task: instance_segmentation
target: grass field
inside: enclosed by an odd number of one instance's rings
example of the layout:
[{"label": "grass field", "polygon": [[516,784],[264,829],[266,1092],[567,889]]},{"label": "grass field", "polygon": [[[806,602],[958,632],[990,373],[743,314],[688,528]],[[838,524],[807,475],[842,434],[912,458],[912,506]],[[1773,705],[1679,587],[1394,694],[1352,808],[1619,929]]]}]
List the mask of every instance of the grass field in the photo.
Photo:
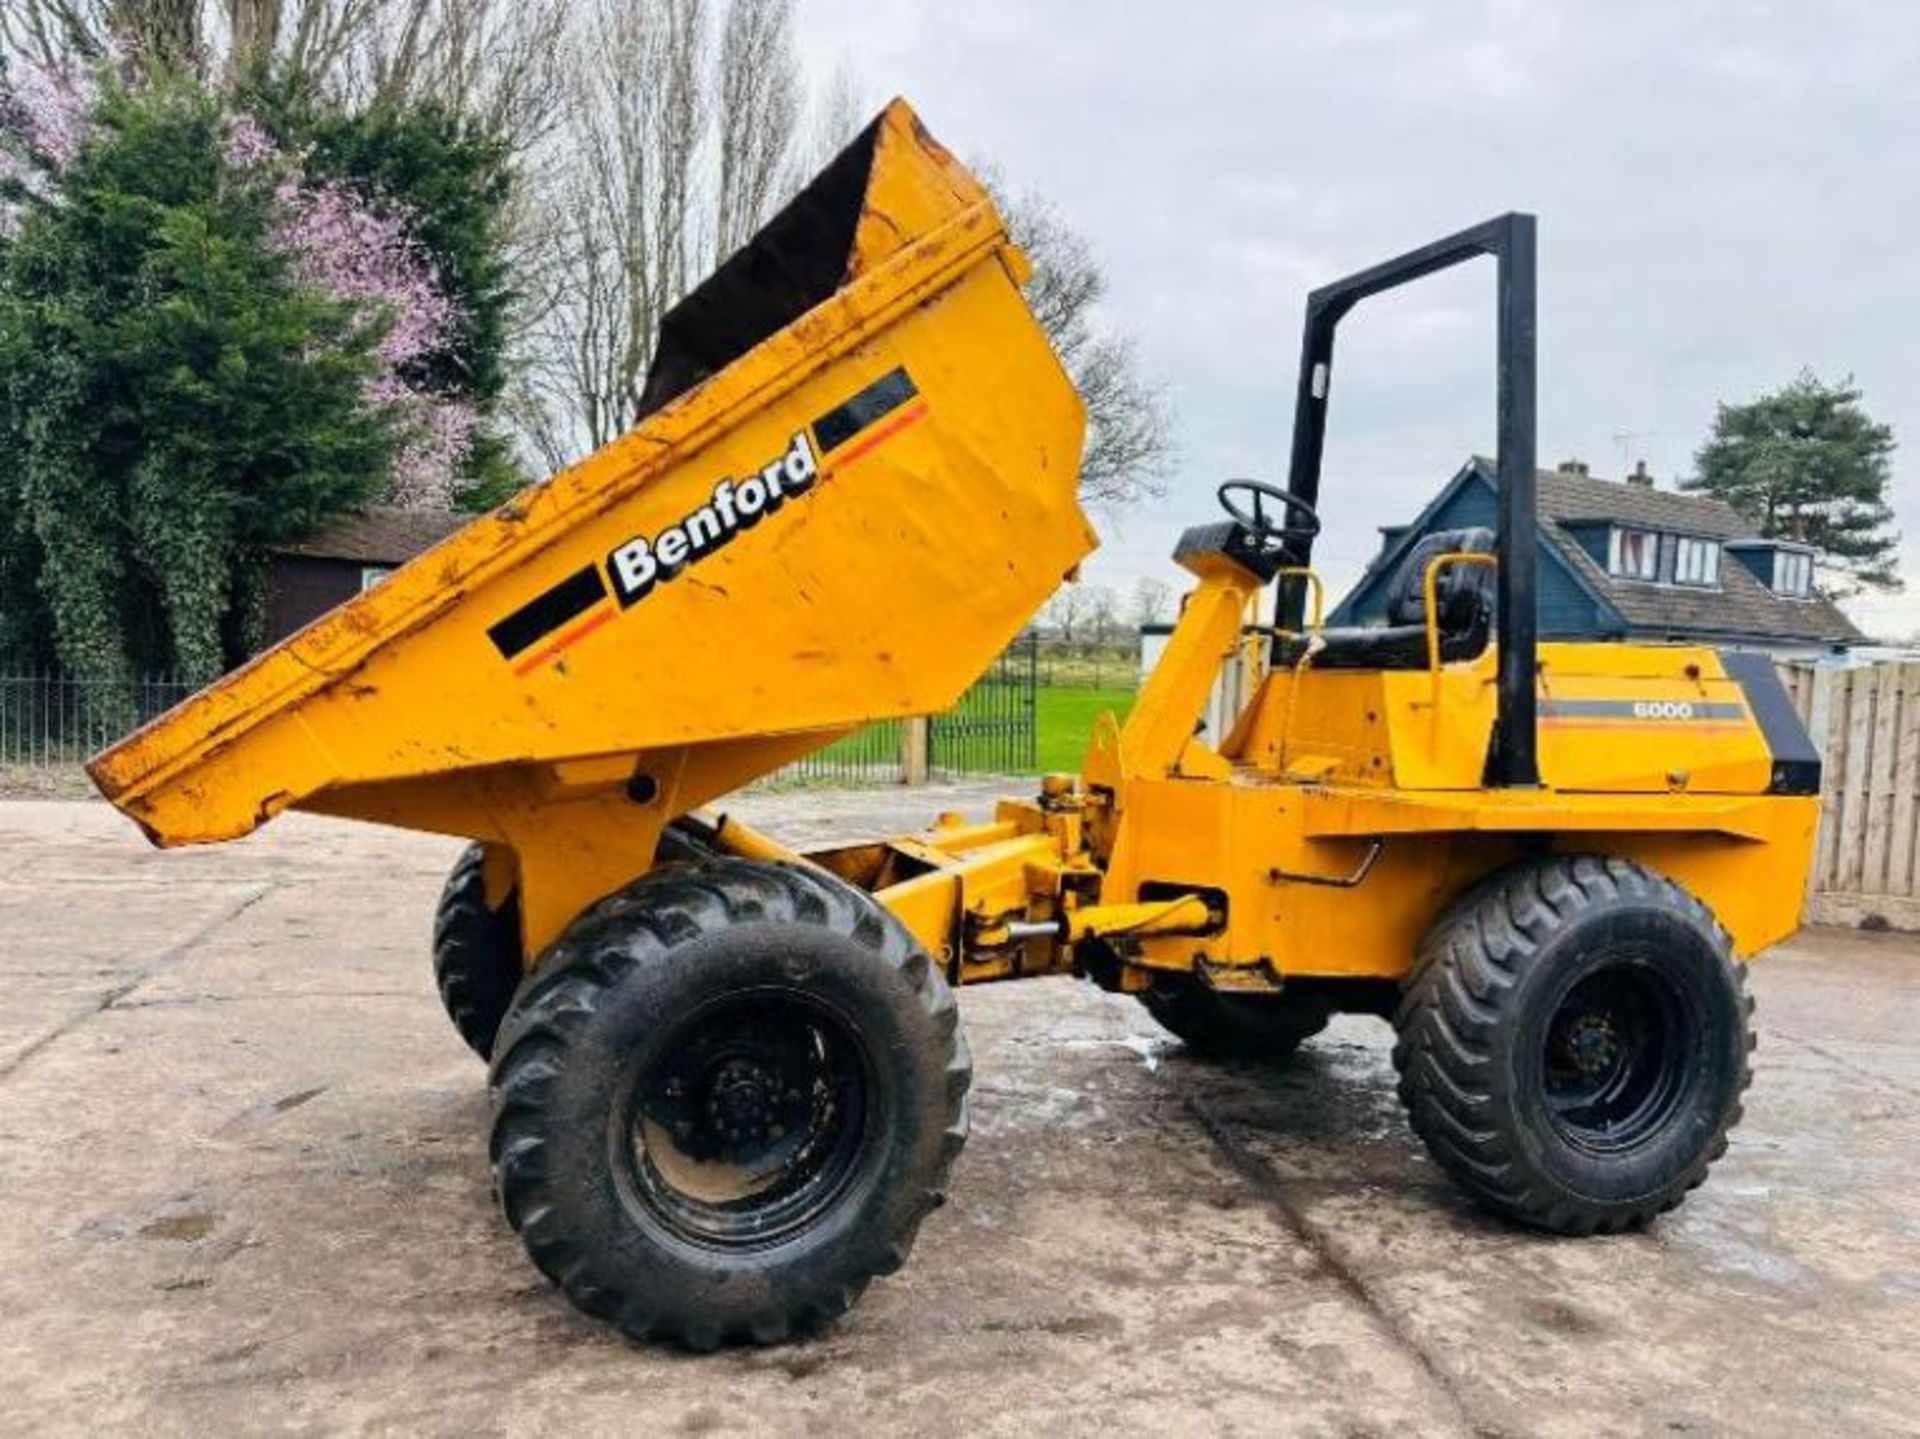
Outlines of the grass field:
[{"label": "grass field", "polygon": [[[1134,690],[1084,685],[1040,685],[1035,689],[1036,773],[1078,770],[1097,715],[1109,709],[1123,721],[1135,698]],[[833,787],[846,784],[882,784],[897,781],[901,739],[901,723],[889,720],[871,724],[823,749],[819,754],[764,781],[776,788]],[[951,757],[944,772],[953,773]]]},{"label": "grass field", "polygon": [[1136,644],[1121,648],[1067,650],[1052,646],[1042,646],[1035,656],[1035,666],[1043,685],[1071,688],[1130,689],[1138,686],[1140,678],[1140,660]]},{"label": "grass field", "polygon": [[1108,709],[1123,721],[1136,696],[1132,689],[1102,689],[1074,686],[1040,686],[1036,691],[1036,746],[1039,771],[1077,771],[1097,716]]}]

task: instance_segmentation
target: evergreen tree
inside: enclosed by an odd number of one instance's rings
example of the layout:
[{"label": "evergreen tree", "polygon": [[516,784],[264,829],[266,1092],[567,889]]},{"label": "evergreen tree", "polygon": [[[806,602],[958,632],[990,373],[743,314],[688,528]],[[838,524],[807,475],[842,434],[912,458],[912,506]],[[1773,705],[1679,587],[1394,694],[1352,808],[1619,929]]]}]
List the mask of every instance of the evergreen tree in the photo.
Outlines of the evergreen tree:
[{"label": "evergreen tree", "polygon": [[1827,587],[1838,597],[1868,589],[1892,592],[1904,587],[1896,568],[1899,539],[1887,499],[1895,441],[1890,427],[1874,422],[1861,404],[1862,392],[1851,378],[1830,386],[1805,370],[1793,383],[1744,405],[1719,405],[1713,435],[1696,455],[1696,476],[1682,482],[1682,488],[1721,498],[1759,527],[1763,536],[1804,541],[1818,551],[1818,564],[1839,582]]},{"label": "evergreen tree", "polygon": [[[472,121],[431,100],[350,110],[316,101],[291,79],[258,84],[238,99],[316,181],[348,184],[373,207],[407,216],[408,235],[424,252],[456,315],[443,342],[408,366],[407,381],[416,388],[469,405],[484,418],[494,413],[508,382],[508,332],[515,298],[505,238],[506,214],[514,189],[510,146]],[[478,510],[498,503],[527,482],[499,431],[483,422],[472,436],[455,499]]]},{"label": "evergreen tree", "polygon": [[71,673],[116,681],[164,668],[204,682],[241,656],[256,621],[265,548],[303,535],[377,492],[399,442],[390,416],[366,393],[389,318],[298,281],[289,252],[275,241],[275,177],[223,163],[224,119],[218,103],[187,82],[159,79],[130,90],[108,82],[94,105],[87,139],[13,215],[12,233],[0,247],[0,487],[0,587],[37,593],[41,618],[14,622],[0,640],[43,651]]}]

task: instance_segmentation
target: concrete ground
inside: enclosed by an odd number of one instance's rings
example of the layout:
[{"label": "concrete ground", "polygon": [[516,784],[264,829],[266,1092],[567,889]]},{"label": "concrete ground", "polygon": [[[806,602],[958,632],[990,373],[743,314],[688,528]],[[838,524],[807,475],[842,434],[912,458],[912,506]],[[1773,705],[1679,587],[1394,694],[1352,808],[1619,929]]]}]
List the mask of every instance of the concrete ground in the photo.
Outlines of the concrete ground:
[{"label": "concrete ground", "polygon": [[[1392,1095],[1384,1024],[1342,1020],[1283,1077],[1189,1062],[1131,1003],[1061,980],[966,992],[961,1002],[976,1054],[974,1129],[948,1206],[927,1224],[911,1262],[824,1339],[702,1358],[639,1348],[574,1313],[524,1260],[487,1188],[483,1072],[438,1013],[425,952],[431,905],[455,849],[433,840],[290,816],[238,846],[161,855],[100,804],[20,802],[0,814],[0,1375],[0,1430],[219,1434],[240,1431],[1033,1434],[1294,1432],[1312,1434],[1920,1433],[1920,945],[1910,938],[1813,931],[1759,963],[1760,1073],[1731,1153],[1687,1206],[1645,1235],[1580,1242],[1531,1237],[1480,1216],[1436,1173],[1406,1129]],[[803,840],[914,821],[978,795],[759,800],[755,817]]]}]

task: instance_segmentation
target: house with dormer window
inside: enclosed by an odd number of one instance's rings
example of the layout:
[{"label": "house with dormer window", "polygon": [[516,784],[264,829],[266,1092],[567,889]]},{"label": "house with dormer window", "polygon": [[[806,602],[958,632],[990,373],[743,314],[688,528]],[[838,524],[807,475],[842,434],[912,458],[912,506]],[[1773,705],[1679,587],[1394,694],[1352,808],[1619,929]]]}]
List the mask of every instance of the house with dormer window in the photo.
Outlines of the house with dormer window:
[{"label": "house with dormer window", "polygon": [[[1766,651],[1782,657],[1839,656],[1866,637],[1813,587],[1814,550],[1801,543],[1759,537],[1751,524],[1718,499],[1656,489],[1643,463],[1622,482],[1595,477],[1578,461],[1538,473],[1540,633],[1543,639],[1621,639],[1686,642]],[[1475,456],[1411,524],[1383,527],[1381,550],[1357,585],[1328,615],[1328,625],[1362,625],[1383,622],[1386,590],[1405,553],[1430,532],[1496,525],[1496,483],[1493,461]]]}]

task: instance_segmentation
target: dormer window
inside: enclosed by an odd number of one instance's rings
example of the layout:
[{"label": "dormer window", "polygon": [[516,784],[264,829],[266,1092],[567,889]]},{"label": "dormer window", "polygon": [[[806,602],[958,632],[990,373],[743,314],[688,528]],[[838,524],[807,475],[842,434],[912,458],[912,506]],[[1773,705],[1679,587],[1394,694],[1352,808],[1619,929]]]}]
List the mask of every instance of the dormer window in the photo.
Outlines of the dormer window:
[{"label": "dormer window", "polygon": [[1673,580],[1676,585],[1707,587],[1718,587],[1721,549],[1719,542],[1684,536],[1680,536],[1676,543]]},{"label": "dormer window", "polygon": [[1813,556],[1804,551],[1782,549],[1775,555],[1773,587],[1776,593],[1789,598],[1808,598],[1812,591]]},{"label": "dormer window", "polygon": [[1616,527],[1610,531],[1609,542],[1608,569],[1613,575],[1625,578],[1652,581],[1659,577],[1659,539],[1657,531]]}]

